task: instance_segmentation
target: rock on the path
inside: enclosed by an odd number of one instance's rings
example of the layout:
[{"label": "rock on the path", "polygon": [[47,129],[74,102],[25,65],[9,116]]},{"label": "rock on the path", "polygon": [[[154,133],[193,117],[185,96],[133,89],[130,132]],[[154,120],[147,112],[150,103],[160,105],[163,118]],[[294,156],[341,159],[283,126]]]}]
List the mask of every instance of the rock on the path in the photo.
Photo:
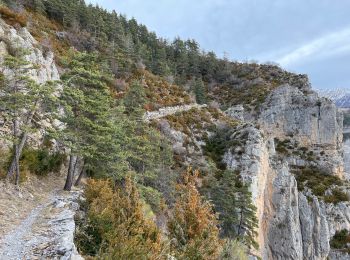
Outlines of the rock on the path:
[{"label": "rock on the path", "polygon": [[63,195],[55,199],[52,205],[52,212],[58,211],[58,213],[51,217],[48,223],[51,236],[48,239],[48,246],[41,250],[37,250],[42,258],[43,257],[52,259],[71,260],[78,260],[83,259],[79,254],[74,244],[74,239],[75,225],[74,216],[79,207],[77,200],[79,199],[81,192],[71,192],[68,196]]}]

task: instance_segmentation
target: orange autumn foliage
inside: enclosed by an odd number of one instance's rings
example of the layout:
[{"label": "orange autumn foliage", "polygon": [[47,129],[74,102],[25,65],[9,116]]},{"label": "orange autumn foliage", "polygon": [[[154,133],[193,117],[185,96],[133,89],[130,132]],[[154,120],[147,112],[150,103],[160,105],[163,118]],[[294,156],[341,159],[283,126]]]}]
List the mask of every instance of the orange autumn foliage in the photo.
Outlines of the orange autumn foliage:
[{"label": "orange autumn foliage", "polygon": [[163,255],[164,247],[160,232],[152,220],[146,219],[144,212],[144,206],[134,183],[130,178],[126,178],[125,182],[122,186],[114,189],[111,181],[105,180],[89,180],[85,192],[86,201],[88,205],[87,215],[90,223],[101,242],[95,256],[98,259],[163,259],[167,258]]},{"label": "orange autumn foliage", "polygon": [[219,232],[217,218],[212,209],[212,205],[208,202],[202,199],[196,187],[196,183],[199,173],[200,172],[189,169],[183,176],[183,182],[177,186],[177,188],[180,194],[175,204],[172,217],[168,223],[169,237],[173,243],[171,246],[171,251],[177,259],[196,259],[200,260],[209,259],[217,259],[220,254],[222,246],[222,242],[219,238]]},{"label": "orange autumn foliage", "polygon": [[27,24],[27,17],[22,13],[17,13],[8,8],[4,6],[0,6],[0,10],[1,18],[5,20],[6,22],[7,23],[13,26],[17,24],[19,24],[21,27],[25,27]]}]

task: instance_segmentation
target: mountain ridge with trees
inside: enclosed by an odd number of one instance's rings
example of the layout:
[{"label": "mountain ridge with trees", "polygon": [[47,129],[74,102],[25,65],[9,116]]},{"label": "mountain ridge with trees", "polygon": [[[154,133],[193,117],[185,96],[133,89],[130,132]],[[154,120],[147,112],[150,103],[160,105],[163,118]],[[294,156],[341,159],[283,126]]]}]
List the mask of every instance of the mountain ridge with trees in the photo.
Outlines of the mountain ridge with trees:
[{"label": "mountain ridge with trees", "polygon": [[[1,114],[12,115],[13,149],[4,152],[9,160],[0,166],[10,172],[17,171],[15,180],[10,176],[6,180],[20,186],[27,178],[19,171],[28,170],[30,174],[46,175],[59,169],[67,175],[64,190],[69,192],[77,186],[84,187],[86,200],[80,202],[81,209],[78,215],[75,240],[79,252],[87,258],[128,259],[143,257],[149,259],[247,259],[249,254],[263,256],[266,248],[261,239],[267,226],[261,226],[264,208],[256,200],[265,193],[256,190],[257,181],[254,176],[263,166],[280,178],[280,172],[273,167],[289,156],[296,156],[314,163],[314,151],[299,152],[300,143],[272,138],[273,131],[265,132],[260,116],[270,109],[269,102],[277,102],[273,95],[282,95],[279,90],[292,88],[299,101],[314,95],[306,75],[297,75],[270,64],[240,63],[218,58],[214,53],[202,51],[196,41],[176,39],[171,42],[161,38],[133,19],[129,20],[113,11],[109,12],[98,6],[88,5],[82,0],[34,0],[22,1],[1,0],[0,13],[3,20],[14,30],[29,32],[35,39],[31,47],[45,56],[54,53],[54,59],[60,73],[60,79],[54,82],[48,81],[34,88],[46,89],[39,98],[40,105],[47,94],[53,101],[39,109],[19,109],[26,114],[19,119],[13,104],[19,94],[25,96],[25,105],[31,105],[36,96],[27,82],[10,84],[12,74],[1,73],[3,98],[9,97],[10,101],[1,103]],[[34,116],[48,114],[49,127],[43,129],[32,120],[27,125],[44,134],[37,147],[31,147],[31,143],[18,139],[26,134],[27,127],[20,132],[14,130],[28,113]],[[27,80],[30,76],[27,65],[30,55],[22,56],[11,49],[11,42],[7,45],[9,61],[24,61],[18,67],[24,66],[23,75],[14,74],[15,80]],[[146,112],[186,105],[194,107],[144,121]],[[347,201],[345,192],[336,192],[332,198],[335,203]],[[339,177],[326,179],[336,185],[342,185]],[[296,176],[306,170],[301,166],[293,168]],[[290,132],[288,136],[296,140],[298,133]],[[273,153],[270,142],[275,142],[277,152]],[[322,100],[315,104],[321,114]],[[259,154],[261,152],[272,156],[267,159]],[[281,189],[278,196],[289,194]],[[18,66],[12,66],[9,70],[16,71]],[[53,95],[52,86],[59,94]],[[311,186],[309,180],[303,187]],[[331,105],[327,104],[324,109],[330,109]],[[280,130],[284,139],[284,130]]]}]

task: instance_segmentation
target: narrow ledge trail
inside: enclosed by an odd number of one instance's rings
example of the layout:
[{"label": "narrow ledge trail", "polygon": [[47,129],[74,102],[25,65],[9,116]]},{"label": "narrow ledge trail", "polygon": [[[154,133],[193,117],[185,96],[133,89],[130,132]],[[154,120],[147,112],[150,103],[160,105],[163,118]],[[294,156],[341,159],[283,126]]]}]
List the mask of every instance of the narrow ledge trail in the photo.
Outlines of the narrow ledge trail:
[{"label": "narrow ledge trail", "polygon": [[27,218],[18,226],[12,231],[0,240],[0,259],[25,259],[26,254],[31,250],[34,245],[33,242],[34,242],[32,238],[34,238],[33,229],[33,224],[38,221],[43,210],[51,204],[53,203],[53,198],[51,197],[49,202],[34,208]]},{"label": "narrow ledge trail", "polygon": [[74,243],[74,229],[75,231],[74,215],[78,207],[77,201],[81,195],[81,191],[66,192],[54,190],[44,203],[34,208],[24,220],[11,231],[4,235],[0,240],[0,260],[14,260],[51,259],[82,259],[77,252]]},{"label": "narrow ledge trail", "polygon": [[195,103],[194,104],[182,105],[165,107],[158,109],[160,110],[146,112],[143,117],[144,122],[148,122],[154,119],[160,119],[167,116],[176,114],[177,113],[186,112],[192,109],[200,109],[205,108],[208,106],[206,104],[202,105]]}]

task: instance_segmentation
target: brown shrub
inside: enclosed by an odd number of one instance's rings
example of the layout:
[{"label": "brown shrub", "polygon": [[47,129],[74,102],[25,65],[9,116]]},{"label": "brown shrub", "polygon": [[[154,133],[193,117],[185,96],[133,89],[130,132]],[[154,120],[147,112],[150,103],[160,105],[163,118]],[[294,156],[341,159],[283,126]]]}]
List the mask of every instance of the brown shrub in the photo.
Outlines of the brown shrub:
[{"label": "brown shrub", "polygon": [[161,233],[152,220],[146,218],[144,211],[144,205],[139,195],[136,185],[130,178],[126,178],[124,183],[115,188],[111,181],[101,180],[89,180],[85,190],[85,194],[87,206],[87,214],[88,218],[85,223],[78,224],[76,241],[80,250],[87,256],[95,256],[99,259],[164,259],[166,249],[161,237]]},{"label": "brown shrub", "polygon": [[19,13],[21,14],[16,13],[10,9],[4,6],[0,6],[0,10],[1,18],[3,18],[6,22],[7,23],[13,26],[17,25],[18,23],[21,27],[25,27],[27,24],[27,16],[23,13]]}]

